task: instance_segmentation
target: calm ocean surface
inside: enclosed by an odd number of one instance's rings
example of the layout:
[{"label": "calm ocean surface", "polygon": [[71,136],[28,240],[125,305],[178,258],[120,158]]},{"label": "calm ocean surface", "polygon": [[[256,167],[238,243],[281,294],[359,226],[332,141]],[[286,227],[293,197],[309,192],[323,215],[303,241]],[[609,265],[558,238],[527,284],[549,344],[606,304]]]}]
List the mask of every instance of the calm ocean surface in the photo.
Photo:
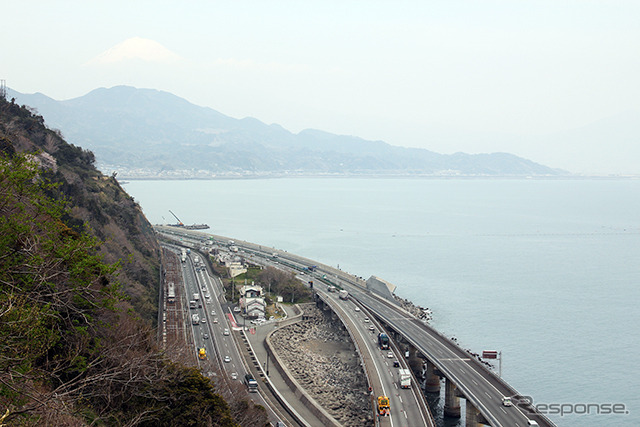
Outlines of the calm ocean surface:
[{"label": "calm ocean surface", "polygon": [[637,358],[640,351],[640,180],[570,180],[358,179],[292,179],[190,181],[132,181],[124,187],[138,201],[151,223],[175,222],[168,209],[174,211],[185,224],[207,222],[211,232],[274,247],[314,259],[366,278],[374,274],[399,286],[396,293],[434,311],[434,326],[448,335],[455,335],[463,347],[478,352],[497,349],[503,353],[503,377],[521,393],[533,396],[535,403],[624,403],[629,415],[549,416],[560,426],[640,426],[640,370]]}]

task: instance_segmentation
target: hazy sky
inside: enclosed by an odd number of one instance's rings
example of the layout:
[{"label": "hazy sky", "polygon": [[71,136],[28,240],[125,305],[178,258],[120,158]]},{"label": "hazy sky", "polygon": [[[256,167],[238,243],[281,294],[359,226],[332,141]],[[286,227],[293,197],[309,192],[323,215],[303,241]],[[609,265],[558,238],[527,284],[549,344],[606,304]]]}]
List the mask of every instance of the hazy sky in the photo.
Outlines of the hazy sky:
[{"label": "hazy sky", "polygon": [[253,116],[267,123],[277,123],[294,132],[309,128],[385,141],[393,145],[421,147],[443,153],[511,152],[554,167],[587,173],[640,173],[640,0],[509,0],[329,1],[304,0],[286,1],[251,0],[219,1],[88,1],[22,0],[2,3],[0,75],[12,89],[25,93],[41,92],[58,100],[80,96],[98,87],[109,87],[122,84],[169,91],[198,105],[207,106],[234,117]]}]

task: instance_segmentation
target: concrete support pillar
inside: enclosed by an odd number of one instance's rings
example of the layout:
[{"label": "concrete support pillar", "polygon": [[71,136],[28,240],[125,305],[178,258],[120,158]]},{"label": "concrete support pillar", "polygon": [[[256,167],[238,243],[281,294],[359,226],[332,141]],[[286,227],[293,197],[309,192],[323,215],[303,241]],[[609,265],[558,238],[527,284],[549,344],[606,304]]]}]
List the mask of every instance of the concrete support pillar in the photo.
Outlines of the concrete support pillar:
[{"label": "concrete support pillar", "polygon": [[430,393],[440,393],[440,377],[434,374],[434,365],[430,362],[426,360],[426,364],[425,379],[426,379],[425,386],[425,392]]},{"label": "concrete support pillar", "polygon": [[466,420],[465,427],[477,427],[481,424],[479,420],[480,420],[480,412],[470,403],[468,399],[466,401]]},{"label": "concrete support pillar", "polygon": [[461,415],[460,400],[457,394],[457,389],[456,385],[447,378],[445,388],[445,396],[444,415],[451,417],[460,418]]}]

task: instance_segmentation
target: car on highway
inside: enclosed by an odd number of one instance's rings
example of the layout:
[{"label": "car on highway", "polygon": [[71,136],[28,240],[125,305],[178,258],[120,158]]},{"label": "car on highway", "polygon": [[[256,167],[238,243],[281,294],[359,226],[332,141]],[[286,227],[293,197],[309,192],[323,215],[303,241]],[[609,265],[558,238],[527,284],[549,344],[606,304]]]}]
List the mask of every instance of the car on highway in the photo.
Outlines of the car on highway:
[{"label": "car on highway", "polygon": [[372,324],[368,329],[373,332],[374,330],[375,332],[375,328]]},{"label": "car on highway", "polygon": [[201,324],[202,322],[203,324],[206,323],[206,319],[204,316],[201,320]]},{"label": "car on highway", "polygon": [[503,396],[502,401],[503,406],[512,406],[513,404],[510,397],[504,397]]},{"label": "car on highway", "polygon": [[211,313],[212,316],[215,316],[216,315],[216,311],[214,310],[212,310]]},{"label": "car on highway", "polygon": [[398,360],[395,360],[393,363],[393,367],[400,367],[400,364]]},{"label": "car on highway", "polygon": [[236,380],[238,379],[238,375],[237,372],[233,372],[231,375],[232,380]]},{"label": "car on highway", "polygon": [[205,333],[204,335],[203,333],[203,339],[209,339],[209,335]]},{"label": "car on highway", "polygon": [[229,363],[231,360],[231,359],[228,355],[224,357],[224,361],[225,363]]},{"label": "car on highway", "polygon": [[365,323],[367,323],[371,320],[367,317],[365,317],[364,320]]},{"label": "car on highway", "polygon": [[218,323],[218,319],[216,318],[214,318],[213,323],[216,324]]},{"label": "car on highway", "polygon": [[388,352],[387,357],[389,358],[393,358],[394,356],[393,352]]},{"label": "car on highway", "polygon": [[237,306],[233,308],[233,311],[237,313],[241,311],[240,307]]},{"label": "car on highway", "polygon": [[223,334],[223,335],[228,336],[230,334],[228,329],[226,328],[225,327]]},{"label": "car on highway", "polygon": [[356,306],[355,309],[356,312],[360,312],[361,311],[359,307]]}]

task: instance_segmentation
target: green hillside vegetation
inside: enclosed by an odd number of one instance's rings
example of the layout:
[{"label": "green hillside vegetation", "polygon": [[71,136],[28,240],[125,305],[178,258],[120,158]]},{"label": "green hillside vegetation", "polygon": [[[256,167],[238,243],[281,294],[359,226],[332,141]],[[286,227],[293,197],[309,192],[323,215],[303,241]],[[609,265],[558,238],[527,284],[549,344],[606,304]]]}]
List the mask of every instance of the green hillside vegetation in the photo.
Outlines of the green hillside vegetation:
[{"label": "green hillside vegetation", "polygon": [[[296,278],[295,274],[271,267],[262,268],[255,266],[250,266],[247,272],[231,278],[228,269],[212,260],[211,264],[214,273],[221,278],[225,292],[225,298],[229,301],[238,302],[240,297],[239,288],[245,284],[254,282],[257,285],[262,286],[267,296],[268,303],[271,303],[275,296],[281,296],[284,303],[302,303],[310,301],[312,297],[312,292]],[[231,290],[235,286],[236,289]]]},{"label": "green hillside vegetation", "polygon": [[[64,142],[59,134],[46,128],[42,116],[0,98],[0,426],[70,426],[89,425],[122,426],[237,426],[240,419],[244,425],[265,425],[264,409],[253,406],[238,392],[229,405],[218,391],[215,384],[197,370],[168,359],[157,347],[154,327],[158,276],[157,241],[138,205],[122,190],[113,177],[105,177],[93,167],[93,154]],[[245,423],[242,414],[250,414],[258,423]]]},{"label": "green hillside vegetation", "polygon": [[4,422],[10,425],[77,425],[82,423],[104,425],[235,425],[225,402],[213,389],[213,384],[196,370],[172,363],[155,350],[153,332],[129,312],[122,289],[116,278],[117,264],[105,264],[97,250],[97,240],[86,233],[73,230],[63,221],[70,212],[47,194],[56,191],[56,186],[49,182],[36,164],[25,155],[3,155],[0,161],[0,339],[0,405]]},{"label": "green hillside vegetation", "polygon": [[137,313],[144,319],[152,323],[157,319],[157,301],[159,277],[159,247],[152,228],[135,201],[121,188],[114,176],[106,177],[94,167],[95,158],[93,153],[65,142],[59,132],[49,130],[44,125],[44,118],[28,108],[0,99],[0,143],[4,152],[35,153],[32,158],[44,169],[47,179],[58,185],[48,190],[50,196],[68,201],[69,212],[63,214],[64,221],[74,231],[82,231],[88,224],[91,234],[100,240],[100,252],[108,264],[121,260],[119,279]]}]

